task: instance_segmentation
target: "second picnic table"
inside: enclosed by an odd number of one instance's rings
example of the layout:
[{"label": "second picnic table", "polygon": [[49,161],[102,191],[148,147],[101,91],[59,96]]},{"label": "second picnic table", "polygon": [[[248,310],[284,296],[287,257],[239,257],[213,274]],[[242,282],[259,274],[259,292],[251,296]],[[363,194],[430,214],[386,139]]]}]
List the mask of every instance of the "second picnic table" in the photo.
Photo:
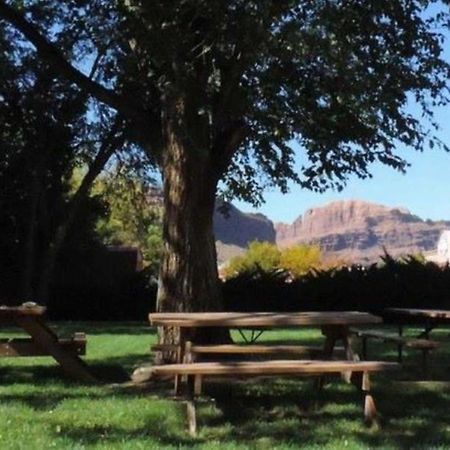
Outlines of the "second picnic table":
[{"label": "second picnic table", "polygon": [[13,326],[23,330],[30,337],[26,338],[12,338],[0,339],[0,357],[45,356],[51,356],[58,362],[64,372],[74,379],[87,383],[96,383],[97,381],[94,376],[90,373],[86,365],[79,356],[85,351],[86,339],[83,333],[76,333],[72,339],[59,339],[57,335],[49,328],[45,321],[46,307],[32,304],[32,306],[23,305],[14,307],[6,306],[0,306],[0,326],[10,327]]},{"label": "second picnic table", "polygon": [[399,334],[402,335],[403,329],[403,325],[411,323],[413,321],[422,323],[424,327],[423,332],[418,336],[428,339],[431,331],[440,324],[450,324],[450,310],[434,309],[403,308],[386,308],[384,311],[386,315],[394,317],[399,322]]}]

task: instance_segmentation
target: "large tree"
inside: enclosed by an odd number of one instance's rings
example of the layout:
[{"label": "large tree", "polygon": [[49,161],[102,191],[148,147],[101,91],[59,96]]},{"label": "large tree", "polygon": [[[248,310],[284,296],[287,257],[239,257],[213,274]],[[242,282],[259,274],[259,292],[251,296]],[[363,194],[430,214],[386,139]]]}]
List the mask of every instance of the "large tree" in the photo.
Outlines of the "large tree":
[{"label": "large tree", "polygon": [[[363,178],[369,175],[369,165],[377,161],[403,171],[408,163],[394,151],[399,143],[421,150],[428,141],[438,142],[417,118],[409,113],[408,105],[415,103],[414,109],[432,120],[430,104],[443,102],[450,68],[441,56],[442,42],[439,25],[447,20],[446,4],[436,8],[431,0],[302,0],[228,0],[151,0],[0,1],[0,17],[28,38],[42,59],[52,66],[54,76],[68,79],[85,92],[118,112],[127,123],[128,138],[142,146],[162,172],[165,211],[163,235],[165,243],[158,298],[158,309],[165,311],[213,310],[221,307],[212,220],[218,185],[228,194],[259,203],[263,187],[272,184],[285,191],[290,179],[312,189],[340,188],[352,172]],[[297,169],[293,141],[299,143],[301,167]],[[86,76],[95,63],[98,75],[93,79]],[[71,42],[71,49],[63,51],[59,42]]]},{"label": "large tree", "polygon": [[[4,302],[13,303],[33,300],[44,304],[48,301],[52,279],[59,254],[66,241],[67,235],[83,208],[92,183],[112,155],[124,143],[120,132],[121,119],[113,121],[104,117],[102,125],[89,118],[88,95],[64,79],[55,80],[45,62],[41,60],[16,31],[6,28],[0,22],[0,68],[2,79],[0,86],[0,199],[1,216],[0,221],[0,291]],[[69,192],[69,181],[74,167],[82,163],[88,168],[77,190],[73,194]],[[78,228],[78,236],[89,237],[87,226],[83,227],[80,220]]]}]

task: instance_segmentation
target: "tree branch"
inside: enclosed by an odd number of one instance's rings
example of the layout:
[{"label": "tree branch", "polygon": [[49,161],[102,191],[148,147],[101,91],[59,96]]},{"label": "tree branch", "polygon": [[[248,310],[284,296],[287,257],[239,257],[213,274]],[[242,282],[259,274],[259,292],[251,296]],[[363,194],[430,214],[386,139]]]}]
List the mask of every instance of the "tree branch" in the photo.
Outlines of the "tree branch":
[{"label": "tree branch", "polygon": [[249,131],[248,127],[244,121],[235,121],[232,125],[217,136],[213,148],[213,153],[215,161],[215,168],[217,176],[221,177],[228,167],[234,155],[247,136]]},{"label": "tree branch", "polygon": [[127,117],[135,119],[143,113],[142,109],[135,104],[132,99],[123,97],[111,90],[106,88],[81,72],[68,62],[60,50],[43,36],[34,25],[24,18],[25,17],[12,7],[6,4],[4,0],[0,0],[0,17],[7,21],[24,35],[36,48],[40,56],[62,75],[69,80],[77,85],[83,90],[122,114]]},{"label": "tree branch", "polygon": [[124,142],[124,137],[122,133],[117,134],[122,124],[121,117],[116,117],[111,129],[101,145],[99,150],[91,164],[79,187],[72,198],[65,216],[61,223],[59,223],[55,232],[44,255],[37,296],[40,302],[46,302],[48,298],[49,283],[53,274],[58,254],[83,204],[87,197],[94,182],[112,155]]}]

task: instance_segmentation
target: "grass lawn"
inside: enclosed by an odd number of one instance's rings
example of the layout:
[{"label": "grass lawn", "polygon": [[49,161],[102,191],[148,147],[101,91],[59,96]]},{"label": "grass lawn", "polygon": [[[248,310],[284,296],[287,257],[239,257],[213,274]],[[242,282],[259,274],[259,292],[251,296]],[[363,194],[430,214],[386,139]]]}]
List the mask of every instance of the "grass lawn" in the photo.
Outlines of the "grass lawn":
[{"label": "grass lawn", "polygon": [[[0,362],[0,449],[81,449],[88,448],[111,449],[188,448],[220,449],[343,448],[435,448],[450,448],[450,329],[437,329],[431,337],[444,343],[430,358],[430,381],[423,381],[419,368],[421,354],[416,351],[407,352],[405,370],[395,373],[373,374],[375,399],[381,416],[381,428],[367,429],[362,422],[362,408],[355,388],[336,379],[321,392],[315,391],[312,380],[279,379],[260,382],[250,379],[243,383],[221,384],[205,384],[206,391],[215,401],[203,401],[198,410],[199,433],[196,438],[189,437],[186,431],[184,404],[163,398],[164,387],[144,390],[117,385],[139,364],[152,361],[147,348],[156,340],[155,332],[145,323],[130,323],[124,324],[62,323],[52,325],[59,334],[66,335],[74,331],[85,331],[88,335],[87,363],[108,383],[101,386],[84,386],[65,379],[56,364],[49,358],[3,358]],[[323,339],[318,330],[266,332],[261,340],[294,338],[307,343],[319,344]],[[395,360],[395,346],[373,344],[370,348],[370,357]],[[0,337],[12,337],[15,330],[2,330]]]}]

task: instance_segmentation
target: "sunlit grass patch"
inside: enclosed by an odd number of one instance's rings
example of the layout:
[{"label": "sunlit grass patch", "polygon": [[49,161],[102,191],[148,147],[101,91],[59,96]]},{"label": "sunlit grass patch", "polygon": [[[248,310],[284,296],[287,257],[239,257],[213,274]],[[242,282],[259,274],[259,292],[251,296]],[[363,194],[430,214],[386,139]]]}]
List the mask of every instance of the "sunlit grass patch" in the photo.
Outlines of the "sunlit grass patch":
[{"label": "sunlit grass patch", "polygon": [[[156,341],[155,332],[146,324],[104,324],[70,323],[57,325],[58,333],[68,335],[74,331],[86,331],[88,336],[87,362],[91,369],[108,381],[102,386],[86,386],[72,382],[64,377],[57,364],[49,358],[5,358],[0,361],[0,449],[154,449],[164,448],[239,449],[363,449],[450,448],[450,354],[448,342],[448,329],[439,331],[434,338],[444,343],[430,360],[430,380],[421,379],[420,356],[417,352],[406,352],[406,369],[397,373],[373,374],[373,387],[381,424],[380,429],[367,429],[362,420],[362,399],[354,387],[343,383],[337,376],[321,391],[316,391],[313,379],[292,377],[246,379],[236,382],[220,380],[205,383],[205,394],[198,406],[198,436],[192,439],[186,431],[185,403],[169,398],[170,386],[154,385],[139,389],[120,384],[139,364],[152,362],[149,346]],[[292,340],[300,344],[321,345],[323,337],[318,329],[268,331],[261,336],[262,342]],[[370,348],[372,358],[396,360],[396,348],[375,343]],[[3,330],[2,335],[9,336],[10,330]],[[240,339],[238,332],[233,337]]]}]

